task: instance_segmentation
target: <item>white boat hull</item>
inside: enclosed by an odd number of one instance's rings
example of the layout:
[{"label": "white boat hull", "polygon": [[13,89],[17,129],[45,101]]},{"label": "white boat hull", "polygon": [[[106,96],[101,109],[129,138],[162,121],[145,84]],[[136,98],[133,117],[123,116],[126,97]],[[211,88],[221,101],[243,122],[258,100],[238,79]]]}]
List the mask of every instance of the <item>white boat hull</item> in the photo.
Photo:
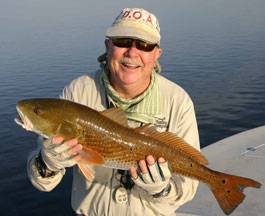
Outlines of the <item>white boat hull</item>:
[{"label": "white boat hull", "polygon": [[[241,176],[253,179],[264,185],[259,189],[251,188],[247,188],[243,191],[246,195],[245,199],[232,214],[234,216],[256,216],[265,215],[265,126],[257,128],[240,133],[217,142],[202,149],[202,152],[209,161],[209,167],[216,170],[227,173]],[[193,200],[184,205],[177,210],[177,216],[191,215],[210,216],[218,216],[225,215],[220,208],[214,196],[208,187],[204,184],[200,183],[196,194]]]}]

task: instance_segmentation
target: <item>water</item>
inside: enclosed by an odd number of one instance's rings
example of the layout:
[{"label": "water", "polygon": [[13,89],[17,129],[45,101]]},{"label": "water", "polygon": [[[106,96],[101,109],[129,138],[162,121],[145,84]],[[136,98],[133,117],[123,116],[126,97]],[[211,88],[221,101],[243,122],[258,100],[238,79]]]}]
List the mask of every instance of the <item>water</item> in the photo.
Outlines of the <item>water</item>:
[{"label": "water", "polygon": [[[90,71],[98,69],[97,57],[104,52],[104,33],[119,10],[115,4],[105,5],[109,10],[103,10],[99,3],[91,8],[87,1],[81,1],[77,3],[70,1],[60,1],[56,4],[52,1],[34,1],[30,0],[20,1],[0,1],[0,100],[0,136],[1,140],[0,159],[0,215],[70,215],[71,170],[68,170],[66,175],[58,187],[49,193],[40,192],[33,187],[27,178],[26,167],[27,154],[36,147],[36,135],[26,131],[16,125],[13,120],[17,116],[15,108],[17,101],[27,98],[38,97],[58,97],[63,87],[73,79]],[[216,1],[192,1],[188,3],[184,1],[174,2],[166,2],[164,9],[157,4],[152,4],[151,9],[147,1],[142,7],[150,9],[159,15],[162,32],[162,44],[163,54],[160,59],[163,75],[182,86],[190,94],[195,106],[200,135],[201,145],[205,146],[224,138],[240,132],[260,126],[265,124],[264,112],[265,108],[265,42],[264,5],[262,1],[252,1],[251,4],[242,0],[238,6],[234,0],[229,4]],[[127,7],[128,3],[121,1],[119,8]]]}]

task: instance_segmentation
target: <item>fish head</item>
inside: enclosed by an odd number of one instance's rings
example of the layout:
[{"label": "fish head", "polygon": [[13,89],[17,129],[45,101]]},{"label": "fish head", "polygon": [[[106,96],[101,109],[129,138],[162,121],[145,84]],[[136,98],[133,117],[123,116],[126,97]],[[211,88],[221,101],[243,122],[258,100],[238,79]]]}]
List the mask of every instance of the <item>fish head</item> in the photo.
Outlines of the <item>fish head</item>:
[{"label": "fish head", "polygon": [[61,112],[63,109],[63,104],[64,106],[63,100],[53,99],[28,99],[19,101],[17,105],[17,109],[20,119],[16,118],[15,122],[27,130],[32,131],[45,137],[51,137],[56,136],[58,131],[63,120],[63,113]]}]

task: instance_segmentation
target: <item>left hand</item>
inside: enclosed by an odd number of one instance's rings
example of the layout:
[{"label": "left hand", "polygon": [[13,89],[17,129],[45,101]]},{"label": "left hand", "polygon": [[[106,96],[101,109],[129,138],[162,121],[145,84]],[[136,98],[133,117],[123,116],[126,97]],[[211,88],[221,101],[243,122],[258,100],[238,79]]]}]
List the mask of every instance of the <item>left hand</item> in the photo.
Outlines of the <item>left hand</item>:
[{"label": "left hand", "polygon": [[153,157],[154,156],[148,155],[145,160],[140,160],[139,163],[140,173],[140,177],[138,174],[136,169],[134,168],[130,168],[130,173],[135,184],[136,184],[141,187],[150,194],[152,195],[157,194],[164,190],[170,182],[170,179],[172,175],[170,170],[169,169],[167,161],[164,158],[160,157],[156,162]]}]

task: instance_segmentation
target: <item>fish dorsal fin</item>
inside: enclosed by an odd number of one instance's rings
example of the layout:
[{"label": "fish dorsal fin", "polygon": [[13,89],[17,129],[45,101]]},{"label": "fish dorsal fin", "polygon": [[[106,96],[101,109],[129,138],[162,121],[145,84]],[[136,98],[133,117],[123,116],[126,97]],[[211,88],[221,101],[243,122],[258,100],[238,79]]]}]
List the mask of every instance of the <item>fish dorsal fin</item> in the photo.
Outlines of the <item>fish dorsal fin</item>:
[{"label": "fish dorsal fin", "polygon": [[140,127],[134,128],[135,131],[141,134],[148,136],[150,131],[151,133],[152,131],[153,130],[149,127],[151,124],[150,122],[149,124],[145,124],[145,125]]},{"label": "fish dorsal fin", "polygon": [[201,152],[196,149],[179,137],[170,132],[165,132],[159,133],[153,130],[151,130],[148,128],[149,124],[135,129],[135,131],[146,136],[148,136],[154,138],[158,140],[164,144],[170,146],[172,149],[172,147],[178,151],[179,151],[185,154],[194,160],[203,165],[208,165],[208,161],[201,153]]},{"label": "fish dorsal fin", "polygon": [[120,108],[115,107],[113,108],[112,108],[105,110],[99,113],[101,114],[117,123],[125,127],[128,127],[127,118],[125,112]]}]

